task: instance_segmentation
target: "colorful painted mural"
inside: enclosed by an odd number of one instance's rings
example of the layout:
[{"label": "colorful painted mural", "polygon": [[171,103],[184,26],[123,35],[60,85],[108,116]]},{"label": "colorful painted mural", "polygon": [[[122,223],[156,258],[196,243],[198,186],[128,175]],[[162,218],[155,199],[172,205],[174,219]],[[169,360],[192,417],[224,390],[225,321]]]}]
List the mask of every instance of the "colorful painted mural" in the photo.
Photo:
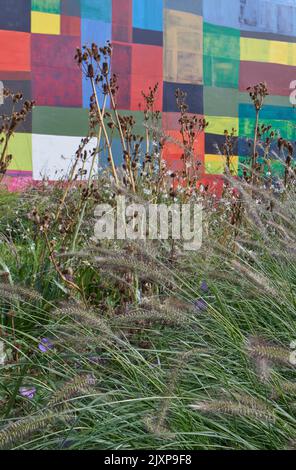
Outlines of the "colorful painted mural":
[{"label": "colorful painted mural", "polygon": [[[81,76],[73,59],[76,47],[93,42],[101,44],[110,39],[114,47],[112,69],[119,77],[118,108],[135,116],[140,132],[144,132],[141,108],[143,104],[141,92],[157,82],[161,85],[156,106],[162,111],[162,123],[164,130],[174,137],[178,136],[177,109],[174,94],[177,87],[187,92],[190,111],[206,118],[211,123],[199,140],[197,151],[207,177],[211,178],[224,172],[224,161],[220,151],[224,138],[224,130],[235,128],[238,132],[236,144],[235,172],[239,167],[239,161],[245,158],[249,151],[245,137],[252,137],[255,117],[245,88],[260,81],[266,81],[271,92],[261,116],[266,124],[271,124],[284,137],[296,141],[295,120],[296,112],[290,104],[290,82],[296,79],[296,0],[49,0],[0,0],[0,80],[10,89],[23,91],[24,95],[37,103],[30,120],[26,121],[13,138],[10,149],[14,156],[8,174],[22,184],[31,179],[40,180],[44,175],[56,180],[68,167],[81,138],[87,133],[90,90],[87,80]],[[173,167],[180,165],[180,148],[170,143],[166,150],[166,157]]]}]

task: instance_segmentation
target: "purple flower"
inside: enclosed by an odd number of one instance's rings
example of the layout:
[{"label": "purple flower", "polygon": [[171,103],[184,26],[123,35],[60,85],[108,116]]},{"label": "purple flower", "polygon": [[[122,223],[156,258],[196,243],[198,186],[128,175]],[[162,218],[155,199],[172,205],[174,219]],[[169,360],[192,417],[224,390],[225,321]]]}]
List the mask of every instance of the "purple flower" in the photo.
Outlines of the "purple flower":
[{"label": "purple flower", "polygon": [[197,300],[194,303],[195,308],[197,312],[203,312],[207,310],[208,308],[208,306],[205,300],[201,298]]},{"label": "purple flower", "polygon": [[47,338],[42,338],[41,341],[38,346],[39,350],[43,353],[49,352],[48,351],[53,349],[53,343]]},{"label": "purple flower", "polygon": [[106,364],[106,362],[108,362],[107,358],[103,358],[100,356],[91,356],[88,358],[91,363],[94,364],[103,365],[101,364]]},{"label": "purple flower", "polygon": [[34,387],[20,387],[19,390],[20,395],[26,398],[33,399],[34,397],[36,392],[36,388]]},{"label": "purple flower", "polygon": [[201,284],[200,288],[203,293],[207,293],[209,292],[209,288],[207,283],[204,279]]}]

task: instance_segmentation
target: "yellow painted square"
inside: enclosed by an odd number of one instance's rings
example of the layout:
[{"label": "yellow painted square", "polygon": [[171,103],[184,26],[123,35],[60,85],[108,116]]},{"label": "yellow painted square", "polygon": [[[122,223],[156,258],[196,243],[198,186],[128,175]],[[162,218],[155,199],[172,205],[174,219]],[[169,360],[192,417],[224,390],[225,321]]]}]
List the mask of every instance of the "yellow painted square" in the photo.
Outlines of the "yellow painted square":
[{"label": "yellow painted square", "polygon": [[296,66],[296,44],[280,41],[273,41],[250,38],[246,38],[242,37],[240,41],[241,55],[241,61],[251,61],[271,63],[279,64],[283,65]]},{"label": "yellow painted square", "polygon": [[9,170],[22,171],[32,171],[32,135],[28,133],[15,133],[11,138],[9,142],[8,149],[8,154],[12,154],[12,161],[9,167]]},{"label": "yellow painted square", "polygon": [[[205,155],[205,173],[208,174],[216,175],[220,175],[224,174],[226,166],[226,159],[227,158],[222,155]],[[231,158],[230,169],[233,175],[237,175],[238,173],[238,166],[239,160],[238,156],[234,156]]]},{"label": "yellow painted square", "polygon": [[56,14],[47,13],[32,11],[31,14],[31,32],[34,33],[44,34],[59,35],[61,31],[61,19],[60,15]]},{"label": "yellow painted square", "polygon": [[268,61],[272,63],[287,65],[291,65],[289,62],[289,53],[288,55],[289,47],[289,43],[277,41],[269,41],[271,42],[270,47],[270,52],[269,59]]},{"label": "yellow painted square", "polygon": [[241,61],[269,62],[270,50],[271,41],[249,38],[241,37],[240,42],[240,57]]},{"label": "yellow painted square", "polygon": [[288,43],[288,49],[287,53],[288,57],[288,62],[287,60],[288,65],[295,66],[296,66],[296,43]]},{"label": "yellow painted square", "polygon": [[205,118],[206,120],[209,124],[207,128],[206,129],[206,133],[220,135],[224,135],[225,130],[227,130],[230,134],[233,128],[234,129],[235,129],[237,135],[239,127],[239,119],[236,117],[213,116],[206,116]]}]

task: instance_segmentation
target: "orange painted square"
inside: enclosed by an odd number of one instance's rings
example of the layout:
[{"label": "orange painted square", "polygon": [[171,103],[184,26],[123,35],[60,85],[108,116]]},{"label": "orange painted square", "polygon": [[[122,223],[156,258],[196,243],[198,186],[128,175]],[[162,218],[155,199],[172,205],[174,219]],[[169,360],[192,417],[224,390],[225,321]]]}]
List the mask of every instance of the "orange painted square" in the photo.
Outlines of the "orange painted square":
[{"label": "orange painted square", "polygon": [[30,33],[19,32],[0,30],[0,44],[4,46],[1,48],[0,61],[0,71],[28,72],[31,71],[31,37]]},{"label": "orange painted square", "polygon": [[132,62],[131,85],[131,110],[139,110],[139,103],[142,110],[144,107],[144,100],[141,93],[143,91],[148,94],[149,87],[154,87],[157,82],[159,83],[159,87],[155,104],[155,109],[160,111],[162,110],[163,96],[163,48],[156,46],[136,44],[132,44]]}]

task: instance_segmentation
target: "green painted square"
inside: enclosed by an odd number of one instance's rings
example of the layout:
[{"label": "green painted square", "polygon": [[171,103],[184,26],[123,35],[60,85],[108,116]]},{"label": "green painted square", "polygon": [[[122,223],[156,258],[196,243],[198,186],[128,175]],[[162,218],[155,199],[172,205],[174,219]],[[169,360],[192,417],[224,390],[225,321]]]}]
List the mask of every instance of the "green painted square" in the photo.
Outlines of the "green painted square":
[{"label": "green painted square", "polygon": [[[269,178],[268,174],[271,167],[271,172],[273,177],[276,177],[283,178],[285,174],[285,165],[279,160],[272,160],[270,166],[265,164],[264,169],[264,174],[266,178]],[[241,178],[243,175],[243,171],[245,167],[246,166],[250,167],[250,157],[239,157],[239,172],[238,174]]]},{"label": "green painted square", "polygon": [[250,167],[251,161],[251,157],[249,156],[239,156],[238,172],[238,176],[241,177],[243,176],[243,172],[245,168],[246,167]]},{"label": "green painted square", "polygon": [[209,56],[219,58],[234,59],[232,60],[239,61],[240,59],[240,31],[232,28],[220,27],[220,26],[204,23],[203,32],[203,52],[205,56]]},{"label": "green painted square", "polygon": [[104,0],[100,1],[88,0],[81,0],[81,17],[93,20],[98,20],[111,23],[112,19],[112,0]]},{"label": "green painted square", "polygon": [[240,31],[235,29],[204,23],[203,34],[203,45],[204,81],[205,86],[221,87],[226,88],[239,88],[240,54]]},{"label": "green painted square", "polygon": [[12,154],[12,161],[9,167],[9,170],[22,171],[32,171],[32,134],[24,133],[15,133],[12,137],[9,142],[8,151],[9,154]]},{"label": "green painted square", "polygon": [[[273,176],[277,176],[281,178],[283,178],[285,174],[285,166],[282,161],[275,160],[273,162],[272,160],[271,167]],[[268,171],[268,170],[269,169],[265,170]]]},{"label": "green painted square", "polygon": [[44,12],[47,13],[60,14],[61,8],[61,0],[32,0],[32,8],[31,6],[32,11]]},{"label": "green painted square", "polygon": [[[145,137],[146,135],[146,128],[144,125],[144,116],[143,112],[139,111],[120,110],[119,113],[122,116],[133,116],[134,120],[135,120],[134,133],[137,135]],[[161,117],[158,123],[158,127],[161,132],[162,126],[162,117]],[[115,132],[115,135],[119,137],[119,133]]]},{"label": "green painted square", "polygon": [[216,116],[239,117],[239,93],[237,89],[231,88],[220,88],[205,86],[204,89],[204,114],[207,116]]},{"label": "green painted square", "polygon": [[[272,126],[272,129],[285,139],[291,140],[295,140],[296,134],[295,125],[291,121],[268,119],[261,122],[268,126],[268,125]],[[239,118],[239,135],[243,136],[247,138],[254,138],[255,119],[247,118]]]},{"label": "green painted square", "polygon": [[[266,97],[265,102],[266,105],[276,106],[283,107],[291,107],[290,98],[289,96],[270,95]],[[239,97],[239,103],[242,104],[251,104],[251,102],[250,97],[248,92],[240,92]]]},{"label": "green painted square", "polygon": [[88,110],[81,108],[48,107],[38,107],[38,106],[33,109],[32,128],[32,132],[35,134],[51,135],[66,136],[80,136],[87,135],[88,131]]},{"label": "green painted square", "polygon": [[220,160],[218,159],[215,161],[210,161],[206,159],[205,160],[205,173],[209,175],[220,175],[224,173],[225,167],[224,161],[222,155]]},{"label": "green painted square", "polygon": [[224,88],[239,88],[239,77],[240,61],[224,58],[220,58],[212,56],[204,56],[204,82],[205,86],[219,87]]},{"label": "green painted square", "polygon": [[[80,136],[87,135],[88,131],[88,110],[81,108],[48,107],[38,107],[38,106],[33,109],[32,128],[32,133],[35,134],[49,135],[68,136]],[[135,120],[134,132],[138,135],[145,136],[146,134],[146,129],[143,124],[144,120],[143,112],[137,111],[119,111],[119,114],[123,116],[133,116]],[[113,131],[114,138],[120,137],[118,131]],[[162,122],[160,118],[159,124],[159,128],[162,129]],[[109,118],[105,121],[108,122]]]}]

